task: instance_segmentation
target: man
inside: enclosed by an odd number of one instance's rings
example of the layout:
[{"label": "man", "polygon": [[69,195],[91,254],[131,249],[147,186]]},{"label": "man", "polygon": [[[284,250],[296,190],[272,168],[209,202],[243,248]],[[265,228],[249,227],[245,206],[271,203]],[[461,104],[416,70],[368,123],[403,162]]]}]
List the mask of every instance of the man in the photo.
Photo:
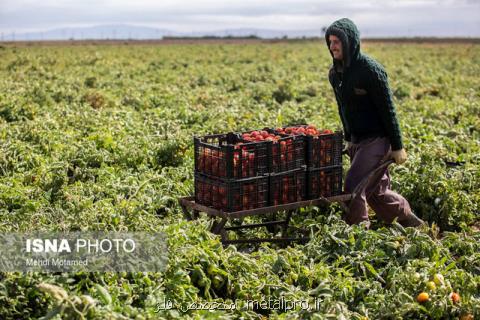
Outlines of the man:
[{"label": "man", "polygon": [[[346,18],[333,22],[326,31],[325,35],[328,48],[333,58],[333,64],[329,71],[329,80],[334,90],[345,135],[347,151],[351,159],[351,166],[346,176],[345,185],[345,191],[351,193],[360,182],[373,170],[386,159],[390,157],[398,164],[405,163],[407,155],[403,147],[401,134],[385,70],[378,62],[360,52],[360,42],[359,31],[353,22]],[[353,199],[349,204],[349,210],[345,217],[346,222],[350,224],[356,224],[366,221],[367,228],[369,226],[367,204],[373,209],[378,216],[389,224],[396,218],[401,225],[416,227],[425,223],[413,214],[407,200],[390,189],[390,178],[387,168],[381,176],[367,185],[366,192]]]}]

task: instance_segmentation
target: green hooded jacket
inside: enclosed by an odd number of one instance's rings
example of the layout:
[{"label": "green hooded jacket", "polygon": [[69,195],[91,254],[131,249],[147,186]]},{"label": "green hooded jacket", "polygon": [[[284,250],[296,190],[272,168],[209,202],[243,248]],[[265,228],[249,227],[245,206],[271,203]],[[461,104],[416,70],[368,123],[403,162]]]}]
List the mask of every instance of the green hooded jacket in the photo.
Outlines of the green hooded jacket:
[{"label": "green hooded jacket", "polygon": [[343,62],[333,59],[333,64],[329,71],[329,80],[334,90],[345,135],[345,140],[357,143],[365,138],[376,137],[388,137],[393,151],[403,149],[401,134],[391,93],[388,83],[387,75],[383,67],[373,59],[360,52],[360,38],[358,29],[351,20],[344,18],[333,22],[326,31],[325,35],[328,48],[330,48],[329,35],[335,35],[341,40],[343,51]]}]

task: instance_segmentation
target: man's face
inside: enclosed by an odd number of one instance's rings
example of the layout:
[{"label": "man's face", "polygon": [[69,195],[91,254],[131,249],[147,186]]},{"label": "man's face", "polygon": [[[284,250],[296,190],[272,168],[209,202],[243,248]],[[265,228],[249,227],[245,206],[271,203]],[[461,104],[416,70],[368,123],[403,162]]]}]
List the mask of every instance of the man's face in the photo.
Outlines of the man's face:
[{"label": "man's face", "polygon": [[342,44],[340,40],[337,36],[333,35],[330,35],[329,37],[330,45],[329,49],[333,54],[334,59],[339,60],[343,60],[343,53]]}]

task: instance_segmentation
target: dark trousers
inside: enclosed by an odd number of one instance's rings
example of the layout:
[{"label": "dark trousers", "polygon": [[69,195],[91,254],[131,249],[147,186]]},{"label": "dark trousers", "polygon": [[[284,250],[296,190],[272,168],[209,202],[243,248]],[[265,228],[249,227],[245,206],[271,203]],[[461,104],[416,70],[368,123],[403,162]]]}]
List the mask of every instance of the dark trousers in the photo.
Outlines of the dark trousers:
[{"label": "dark trousers", "polygon": [[[367,186],[365,192],[349,202],[349,212],[345,217],[346,222],[350,224],[357,224],[363,221],[368,221],[368,214],[367,203],[379,217],[389,224],[397,217],[399,221],[404,220],[411,213],[411,209],[407,200],[399,194],[391,190],[390,175],[386,168],[384,173],[377,175],[375,179]],[[345,191],[350,194],[360,182],[373,170],[378,166],[390,150],[390,143],[388,138],[384,137],[377,137],[375,138],[369,138],[351,146],[348,151],[351,161],[351,166],[347,173],[345,181]]]}]

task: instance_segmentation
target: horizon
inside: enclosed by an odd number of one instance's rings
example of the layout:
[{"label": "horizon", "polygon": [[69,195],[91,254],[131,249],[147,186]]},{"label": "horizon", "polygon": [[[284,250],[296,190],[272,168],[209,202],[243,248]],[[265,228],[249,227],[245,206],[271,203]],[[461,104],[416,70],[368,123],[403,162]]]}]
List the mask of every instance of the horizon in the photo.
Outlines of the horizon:
[{"label": "horizon", "polygon": [[[6,35],[2,32],[0,34],[0,42],[73,41],[127,41],[131,40],[146,41],[151,40],[156,41],[171,38],[199,39],[206,38],[217,38],[221,39],[226,38],[246,38],[270,40],[279,39],[309,39],[322,38],[324,35],[324,30],[282,30],[247,28],[225,29],[220,29],[209,31],[183,32],[178,32],[173,30],[163,29],[131,24],[106,24],[84,27],[69,27],[52,29],[44,31],[22,33]],[[382,39],[440,39],[464,39],[479,40],[480,36],[443,36],[429,35],[425,36],[411,35],[410,36],[398,35],[365,36],[361,34],[361,39],[369,40]]]},{"label": "horizon", "polygon": [[[317,34],[289,36],[283,32],[289,30],[274,30],[247,28],[243,28],[224,30],[200,31],[193,33],[182,33],[169,30],[167,34],[161,35],[157,37],[149,37],[135,36],[123,37],[114,31],[97,36],[89,37],[83,34],[82,30],[95,30],[103,28],[113,28],[110,30],[121,27],[134,27],[145,28],[144,26],[126,25],[95,25],[90,27],[80,28],[71,27],[54,29],[32,33],[14,34],[7,35],[1,34],[0,38],[0,42],[31,42],[54,41],[153,41],[158,41],[172,39],[220,39],[246,39],[248,38],[262,40],[305,40],[323,38],[324,34],[321,29]],[[418,36],[414,35],[408,36],[361,36],[361,40],[413,40],[417,39],[448,40],[480,40],[480,36]],[[44,35],[51,33],[57,33],[64,32],[64,37],[49,37]],[[273,36],[266,36],[258,35],[261,32],[272,32]],[[151,28],[151,30],[166,30]],[[303,30],[293,31],[294,32],[300,32]]]},{"label": "horizon", "polygon": [[308,31],[305,36],[311,36],[314,29],[320,34],[321,30],[339,18],[348,17],[356,23],[363,38],[432,37],[449,38],[453,37],[480,38],[480,0],[368,0],[360,2],[345,1],[307,0],[293,1],[287,0],[255,2],[251,0],[223,2],[218,0],[195,1],[191,0],[176,1],[169,0],[158,3],[152,0],[133,1],[129,0],[89,0],[78,2],[71,0],[45,0],[40,3],[30,0],[3,0],[0,6],[0,31],[3,40],[27,34],[35,34],[48,33],[59,29],[74,28],[78,30],[96,27],[122,25],[130,27],[164,29],[176,34],[186,34],[207,35],[211,33],[246,29],[265,30],[273,32],[289,32],[301,36],[303,31]]}]

